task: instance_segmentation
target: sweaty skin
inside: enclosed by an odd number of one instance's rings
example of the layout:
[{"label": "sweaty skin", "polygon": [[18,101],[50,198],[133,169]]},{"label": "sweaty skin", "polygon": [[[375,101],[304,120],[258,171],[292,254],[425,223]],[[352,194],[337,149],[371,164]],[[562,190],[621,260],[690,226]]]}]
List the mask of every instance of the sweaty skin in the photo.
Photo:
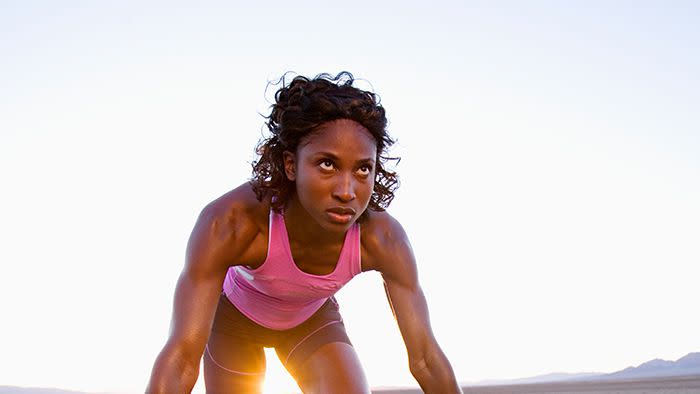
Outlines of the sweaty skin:
[{"label": "sweaty skin", "polygon": [[[154,365],[147,393],[169,393],[190,392],[197,379],[200,359],[207,341],[223,281],[228,268],[237,264],[257,268],[265,261],[268,243],[269,198],[258,201],[249,184],[244,184],[220,197],[203,209],[192,232],[187,248],[185,266],[177,284],[170,336]],[[342,119],[324,124],[302,141],[296,152],[284,152],[284,166],[287,177],[296,183],[296,192],[290,197],[285,208],[285,220],[294,261],[301,270],[311,274],[324,275],[333,271],[339,256],[345,233],[367,208],[373,189],[377,143],[365,128],[354,121]],[[363,271],[375,270],[381,273],[384,280],[386,292],[407,349],[410,370],[425,393],[461,393],[449,362],[437,343],[431,330],[426,302],[417,277],[416,262],[405,232],[399,223],[386,212],[371,211],[361,220],[361,255]],[[305,393],[341,392],[346,393],[369,393],[369,386],[354,348],[344,343],[330,343],[318,349],[302,364],[294,378]],[[261,382],[242,379],[239,385],[231,388],[232,392],[259,392]]]}]

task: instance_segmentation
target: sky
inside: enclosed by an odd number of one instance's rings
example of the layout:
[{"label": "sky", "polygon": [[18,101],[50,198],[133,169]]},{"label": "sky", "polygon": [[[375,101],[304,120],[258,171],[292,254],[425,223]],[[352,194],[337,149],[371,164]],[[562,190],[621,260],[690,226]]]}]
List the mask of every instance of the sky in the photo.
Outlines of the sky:
[{"label": "sky", "polygon": [[[612,372],[656,358],[673,360],[700,349],[700,315],[696,314],[700,265],[700,34],[697,1],[550,1],[312,2],[105,2],[0,1],[0,311],[0,384],[49,387],[111,393],[135,393],[144,391],[154,359],[167,338],[175,282],[183,266],[186,240],[202,207],[247,180],[274,89],[266,85],[288,71],[308,76],[350,70],[358,79],[359,87],[378,93],[387,111],[401,185],[388,211],[404,225],[413,246],[435,334],[461,382],[522,377],[553,372]],[[346,326],[372,386],[416,385],[408,370],[405,350],[377,273],[363,273],[337,294]],[[293,383],[269,350],[267,393],[295,391]]]}]

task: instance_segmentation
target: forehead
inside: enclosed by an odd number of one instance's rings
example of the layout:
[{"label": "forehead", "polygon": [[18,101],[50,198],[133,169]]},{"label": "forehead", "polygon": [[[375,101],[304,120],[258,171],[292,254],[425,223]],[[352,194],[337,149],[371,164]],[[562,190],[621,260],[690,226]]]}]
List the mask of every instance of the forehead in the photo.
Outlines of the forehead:
[{"label": "forehead", "polygon": [[303,140],[299,146],[299,153],[313,154],[326,151],[340,157],[346,156],[353,158],[363,159],[367,158],[374,159],[376,155],[376,140],[364,126],[352,120],[346,119],[340,119],[325,123],[320,126]]}]

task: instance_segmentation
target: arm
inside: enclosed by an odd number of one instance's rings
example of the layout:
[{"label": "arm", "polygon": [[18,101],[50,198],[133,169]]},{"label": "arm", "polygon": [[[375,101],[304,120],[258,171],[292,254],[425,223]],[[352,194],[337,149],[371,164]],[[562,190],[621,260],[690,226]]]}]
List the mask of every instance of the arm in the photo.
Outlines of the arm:
[{"label": "arm", "polygon": [[439,346],[432,332],[426,300],[418,281],[415,258],[406,235],[399,223],[392,219],[387,223],[388,230],[385,235],[380,254],[382,260],[377,262],[377,267],[383,276],[386,293],[407,349],[410,370],[425,393],[461,393],[449,361]]},{"label": "arm", "polygon": [[249,231],[244,224],[231,225],[231,223],[242,223],[220,213],[216,207],[208,206],[201,213],[190,237],[187,247],[185,266],[176,286],[169,338],[154,364],[149,384],[146,393],[190,393],[198,377],[200,359],[207,341],[225,275],[228,268],[245,247]]}]

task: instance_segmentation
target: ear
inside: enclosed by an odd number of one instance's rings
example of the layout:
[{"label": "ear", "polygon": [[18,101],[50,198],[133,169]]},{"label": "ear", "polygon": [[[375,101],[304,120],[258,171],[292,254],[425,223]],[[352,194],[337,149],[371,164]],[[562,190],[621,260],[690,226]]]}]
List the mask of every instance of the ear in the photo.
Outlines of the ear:
[{"label": "ear", "polygon": [[283,151],[283,161],[285,173],[288,179],[292,182],[296,180],[296,158],[294,153],[287,151]]}]

